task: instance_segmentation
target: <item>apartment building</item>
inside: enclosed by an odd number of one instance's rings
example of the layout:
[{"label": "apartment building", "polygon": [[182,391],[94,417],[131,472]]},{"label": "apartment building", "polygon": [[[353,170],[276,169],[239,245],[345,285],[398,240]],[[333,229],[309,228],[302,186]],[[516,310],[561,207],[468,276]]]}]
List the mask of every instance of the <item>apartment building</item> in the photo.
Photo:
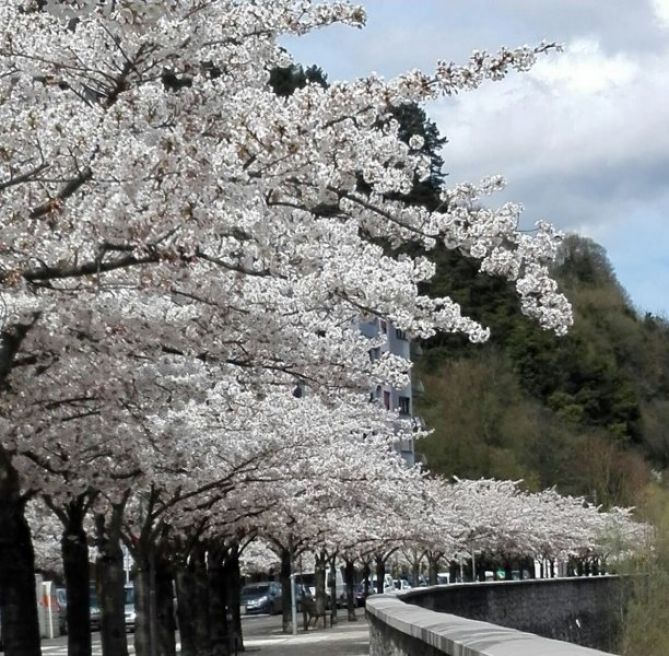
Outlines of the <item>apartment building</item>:
[{"label": "apartment building", "polygon": [[[385,337],[386,341],[384,345],[370,350],[370,358],[375,359],[380,357],[384,351],[411,360],[411,344],[406,334],[393,326],[391,322],[381,319],[374,319],[370,321],[360,323],[360,331],[367,337],[371,339]],[[414,416],[413,407],[413,387],[411,381],[403,389],[394,389],[388,386],[379,386],[374,394],[378,402],[387,409],[398,411],[401,421],[409,420],[414,426],[417,420]],[[398,438],[395,447],[407,464],[412,465],[416,463],[416,456],[413,438],[407,439]]]}]

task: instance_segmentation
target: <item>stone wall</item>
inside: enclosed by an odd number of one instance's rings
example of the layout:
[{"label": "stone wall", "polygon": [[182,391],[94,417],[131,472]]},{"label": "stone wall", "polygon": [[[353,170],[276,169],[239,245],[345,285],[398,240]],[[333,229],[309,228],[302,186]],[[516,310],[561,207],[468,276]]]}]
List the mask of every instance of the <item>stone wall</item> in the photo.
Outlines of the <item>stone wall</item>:
[{"label": "stone wall", "polygon": [[370,656],[604,656],[606,652],[562,641],[567,640],[602,649],[612,649],[615,644],[625,598],[625,585],[614,577],[593,577],[581,579],[559,579],[536,581],[498,582],[441,586],[419,589],[400,596],[382,595],[367,598],[367,613],[370,629]]},{"label": "stone wall", "polygon": [[534,633],[546,637],[613,652],[618,644],[627,587],[619,577],[602,576],[594,577],[492,582],[443,586],[419,589],[403,595],[403,601],[432,610]]}]

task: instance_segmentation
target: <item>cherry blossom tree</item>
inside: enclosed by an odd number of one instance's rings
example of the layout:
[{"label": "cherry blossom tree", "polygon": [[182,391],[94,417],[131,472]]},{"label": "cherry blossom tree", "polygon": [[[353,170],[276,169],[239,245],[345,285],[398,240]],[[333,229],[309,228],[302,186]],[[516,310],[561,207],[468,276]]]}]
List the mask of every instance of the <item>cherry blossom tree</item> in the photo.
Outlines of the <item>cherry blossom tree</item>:
[{"label": "cherry blossom tree", "polygon": [[[350,83],[307,86],[288,97],[277,97],[268,86],[269,68],[290,63],[276,39],[283,34],[300,34],[335,22],[362,25],[365,12],[348,4],[274,0],[269,3],[58,0],[28,0],[0,5],[0,116],[6,135],[0,150],[0,191],[4,205],[0,243],[0,385],[0,531],[3,535],[0,580],[9,653],[34,656],[39,650],[32,580],[33,552],[23,509],[28,497],[40,489],[50,495],[67,477],[63,501],[93,488],[106,505],[97,513],[98,547],[119,607],[118,547],[127,506],[139,508],[135,493],[157,490],[158,516],[189,498],[227,484],[210,477],[209,466],[185,457],[204,445],[175,447],[169,424],[156,428],[175,402],[190,413],[189,394],[198,401],[213,374],[224,388],[254,395],[250,407],[259,413],[274,390],[305,386],[326,405],[338,389],[365,395],[379,384],[403,385],[409,364],[390,355],[371,363],[366,356],[369,345],[356,329],[360,316],[384,316],[411,335],[426,337],[440,330],[466,333],[473,342],[486,339],[487,329],[465,316],[451,299],[422,296],[417,288],[435,272],[428,258],[389,254],[377,243],[380,237],[394,244],[415,241],[428,250],[438,241],[480,260],[482,272],[515,279],[522,310],[546,328],[563,334],[572,320],[569,305],[547,273],[560,237],[544,222],[532,236],[518,231],[519,206],[486,207],[481,200],[504,184],[499,177],[444,190],[438,211],[407,205],[395,196],[430,171],[418,137],[404,145],[392,116],[393,107],[472,89],[530,65],[553,45],[475,54],[463,67],[440,61],[431,75],[415,71],[386,82],[373,76]],[[163,379],[188,379],[191,390],[179,399],[161,386]],[[105,649],[124,654],[124,637],[112,643],[113,627],[105,631]],[[234,432],[235,405],[221,423]],[[357,426],[365,425],[367,410],[358,404]],[[165,454],[188,462],[181,471]]]}]

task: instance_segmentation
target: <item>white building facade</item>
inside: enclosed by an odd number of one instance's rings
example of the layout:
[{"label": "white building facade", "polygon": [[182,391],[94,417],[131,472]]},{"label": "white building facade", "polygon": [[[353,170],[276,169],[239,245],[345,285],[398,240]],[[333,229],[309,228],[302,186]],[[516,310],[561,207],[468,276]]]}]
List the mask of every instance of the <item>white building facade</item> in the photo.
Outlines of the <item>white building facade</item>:
[{"label": "white building facade", "polygon": [[[385,338],[385,342],[382,346],[370,349],[370,358],[377,359],[385,352],[389,352],[400,357],[411,360],[411,343],[406,334],[393,326],[390,322],[379,318],[360,323],[360,329],[363,334],[370,339]],[[386,385],[379,387],[372,393],[377,402],[388,410],[397,411],[401,421],[410,421],[412,425],[415,425],[413,402],[413,387],[410,380],[407,385],[399,390]],[[399,438],[394,446],[408,465],[413,465],[416,459],[414,439]]]}]

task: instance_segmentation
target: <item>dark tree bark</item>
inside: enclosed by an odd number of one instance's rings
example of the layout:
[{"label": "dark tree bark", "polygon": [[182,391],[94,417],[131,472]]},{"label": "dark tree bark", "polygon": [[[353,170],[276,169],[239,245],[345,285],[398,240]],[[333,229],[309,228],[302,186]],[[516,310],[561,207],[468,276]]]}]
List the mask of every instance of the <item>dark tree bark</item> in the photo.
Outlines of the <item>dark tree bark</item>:
[{"label": "dark tree bark", "polygon": [[196,589],[194,574],[192,568],[184,562],[177,564],[175,577],[177,597],[177,613],[181,647],[181,656],[196,656],[197,652],[195,631]]},{"label": "dark tree bark", "polygon": [[512,564],[510,560],[505,560],[504,562],[505,580],[511,580],[513,579],[513,575]]},{"label": "dark tree bark", "polygon": [[316,611],[317,618],[321,618],[323,622],[323,628],[326,628],[327,617],[326,612],[327,599],[326,588],[326,567],[327,559],[324,553],[319,553],[315,559],[315,565]]},{"label": "dark tree bark", "polygon": [[90,656],[92,652],[90,617],[90,599],[89,552],[86,533],[83,524],[86,510],[87,500],[82,496],[74,500],[65,507],[62,517],[65,523],[61,541],[61,548],[67,596],[66,615],[68,635],[68,656]]},{"label": "dark tree bark", "polygon": [[355,572],[353,560],[347,559],[345,562],[346,586],[347,612],[349,621],[356,621],[357,619],[355,612]]},{"label": "dark tree bark", "polygon": [[291,555],[289,550],[285,549],[281,549],[280,556],[280,579],[282,590],[282,631],[289,634],[292,630],[292,614],[291,577]]},{"label": "dark tree bark", "polygon": [[379,595],[384,593],[385,572],[386,573],[385,563],[385,559],[380,555],[376,555],[375,558],[376,587],[376,591]]},{"label": "dark tree bark", "polygon": [[210,652],[212,656],[228,656],[228,625],[225,595],[225,579],[222,561],[223,555],[220,551],[209,549],[207,556],[208,594],[209,604]]},{"label": "dark tree bark", "polygon": [[363,570],[364,592],[365,600],[369,596],[370,592],[370,573],[371,575],[369,560],[364,562]]},{"label": "dark tree bark", "polygon": [[157,653],[161,656],[176,656],[176,630],[173,588],[173,570],[171,564],[159,553],[155,565],[155,594],[157,622],[157,636],[158,648]]},{"label": "dark tree bark", "polygon": [[331,626],[337,623],[337,615],[339,599],[338,600],[337,590],[336,561],[334,555],[330,561],[328,577],[330,608],[330,622]]},{"label": "dark tree bark", "polygon": [[[134,642],[137,656],[176,656],[176,645],[173,588],[173,574],[171,564],[165,558],[160,545],[140,544],[133,551],[135,559],[135,604],[136,616]],[[186,605],[186,609],[191,607]]]},{"label": "dark tree bark", "polygon": [[534,562],[533,558],[525,556],[520,561],[521,579],[525,578],[524,572],[527,571],[529,579],[535,579],[534,566]]},{"label": "dark tree bark", "polygon": [[413,560],[411,567],[411,579],[412,577],[411,586],[418,586],[419,581],[420,569],[420,560]]},{"label": "dark tree bark", "polygon": [[430,553],[428,556],[428,577],[429,585],[433,586],[438,584],[438,565],[439,559]]},{"label": "dark tree bark", "polygon": [[449,561],[449,582],[452,583],[456,582],[458,579],[459,569],[457,561]]},{"label": "dark tree bark", "polygon": [[233,545],[228,551],[224,567],[226,586],[226,604],[229,617],[229,641],[231,653],[244,651],[240,608],[241,596],[241,574],[239,562],[239,552],[238,545]]},{"label": "dark tree bark", "polygon": [[210,653],[210,620],[209,581],[204,547],[201,543],[193,548],[191,560],[193,565],[194,587],[194,622],[196,651],[197,655]]},{"label": "dark tree bark", "polygon": [[12,465],[10,457],[5,450],[0,447],[0,612],[2,616],[2,634],[6,656],[40,656],[40,640],[34,572],[34,554],[29,526],[24,515],[25,503],[21,496],[18,473]]},{"label": "dark tree bark", "polygon": [[143,549],[139,548],[134,551],[135,566],[134,575],[134,591],[136,616],[135,620],[134,643],[136,656],[150,656],[152,640],[151,627],[152,618],[151,581],[151,572],[148,554]]},{"label": "dark tree bark", "polygon": [[97,587],[101,613],[101,642],[104,656],[128,656],[128,646],[125,625],[125,574],[123,566],[123,554],[121,548],[120,535],[124,504],[113,505],[110,520],[106,524],[104,516],[98,515],[96,519],[98,554],[96,561]]}]

